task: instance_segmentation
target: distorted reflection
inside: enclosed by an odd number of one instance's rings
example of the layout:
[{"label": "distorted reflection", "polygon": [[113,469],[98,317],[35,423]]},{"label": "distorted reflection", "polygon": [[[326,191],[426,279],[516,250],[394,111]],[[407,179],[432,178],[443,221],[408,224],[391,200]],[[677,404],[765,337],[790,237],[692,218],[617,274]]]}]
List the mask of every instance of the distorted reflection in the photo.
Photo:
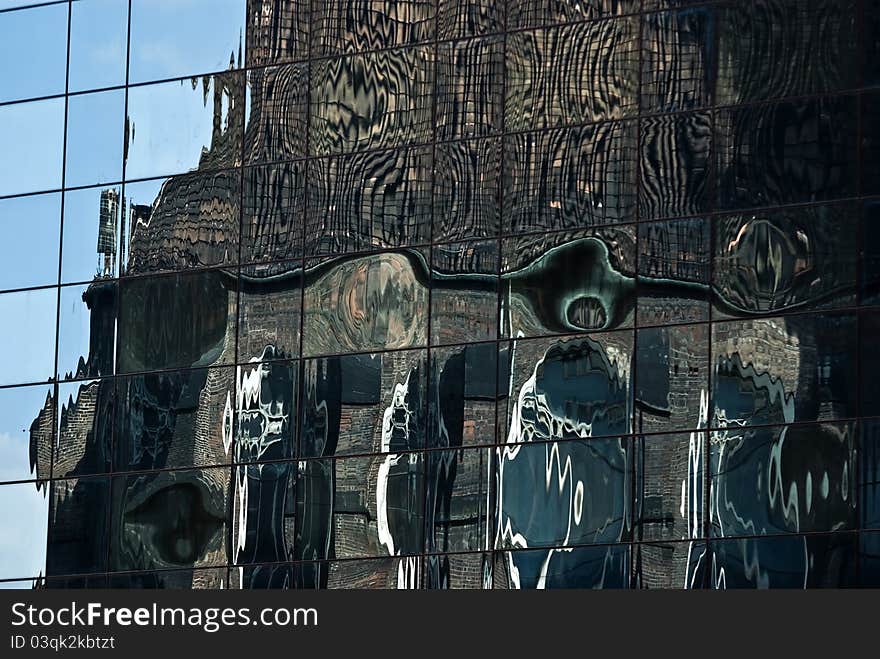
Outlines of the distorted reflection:
[{"label": "distorted reflection", "polygon": [[[118,143],[68,142],[68,182],[91,187],[0,202],[1,238],[23,230],[29,241],[60,232],[61,262],[31,254],[32,267],[0,276],[0,335],[2,428],[0,506],[31,515],[14,523],[27,551],[0,555],[0,579],[43,579],[46,586],[301,588],[708,588],[848,585],[856,561],[876,561],[876,545],[854,541],[863,528],[880,528],[873,429],[855,418],[876,408],[871,349],[878,318],[849,308],[877,297],[876,249],[860,246],[860,214],[876,210],[834,200],[856,194],[855,101],[848,96],[706,110],[713,99],[756,100],[774,95],[774,76],[742,77],[736,65],[765,35],[739,8],[683,10],[659,0],[648,8],[676,10],[640,18],[638,2],[507,3],[508,36],[485,36],[501,28],[496,3],[332,2],[311,22],[301,0],[229,0],[219,4],[225,31],[200,30],[182,63],[153,57],[165,34],[147,19],[166,10],[132,2],[132,81]],[[62,181],[54,150],[36,150],[44,165],[0,172],[0,194],[54,190]],[[26,134],[56,121],[63,99],[0,107],[0,127],[21,119]],[[88,122],[117,131],[87,110],[91,101],[121,102],[122,91],[110,89],[70,103],[77,140]],[[828,90],[834,83],[831,65],[814,82],[786,79],[784,93]],[[712,30],[721,13],[751,29],[740,37],[726,23],[719,46]],[[834,11],[827,18],[837,36],[851,23]],[[804,12],[785,28],[801,35]]]}]

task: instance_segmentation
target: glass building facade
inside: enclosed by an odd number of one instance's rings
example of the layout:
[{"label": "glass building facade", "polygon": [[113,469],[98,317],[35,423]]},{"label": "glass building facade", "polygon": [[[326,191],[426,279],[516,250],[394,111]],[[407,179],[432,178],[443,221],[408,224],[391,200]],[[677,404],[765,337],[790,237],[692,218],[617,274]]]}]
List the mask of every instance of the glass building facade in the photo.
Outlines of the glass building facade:
[{"label": "glass building facade", "polygon": [[880,586],[880,350],[871,344],[880,334],[880,1],[870,0],[75,0],[41,3],[0,0],[0,428],[0,587],[333,588],[688,588]]}]

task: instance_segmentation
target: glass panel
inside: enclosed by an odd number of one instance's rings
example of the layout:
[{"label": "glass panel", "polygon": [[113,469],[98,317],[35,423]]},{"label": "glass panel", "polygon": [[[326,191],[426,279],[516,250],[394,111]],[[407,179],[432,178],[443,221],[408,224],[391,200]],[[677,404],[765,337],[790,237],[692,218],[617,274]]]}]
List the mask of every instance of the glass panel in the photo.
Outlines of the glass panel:
[{"label": "glass panel", "polygon": [[10,293],[0,294],[0,317],[8,321],[0,324],[0,363],[3,367],[0,371],[0,384],[10,384],[44,382],[53,379],[55,368],[55,346],[58,291],[55,287]]},{"label": "glass panel", "polygon": [[245,12],[245,0],[191,0],[183,4],[173,0],[131,0],[130,81],[134,83],[225,70],[243,65],[242,58]]},{"label": "glass panel", "polygon": [[119,334],[120,347],[119,372],[147,371],[160,369],[205,366],[232,362],[235,352],[236,292],[228,274],[216,270],[193,273],[177,273],[169,276],[138,278],[123,280],[120,286],[120,311]]},{"label": "glass panel", "polygon": [[862,134],[860,147],[861,181],[861,192],[866,195],[874,195],[880,193],[880,127],[880,93],[864,93],[860,100],[862,117],[861,130]]},{"label": "glass panel", "polygon": [[438,17],[437,21],[438,39],[448,39],[496,32],[500,32],[502,28],[502,17],[504,8],[492,0],[438,0]]},{"label": "glass panel", "polygon": [[854,585],[856,570],[856,534],[839,533],[830,535],[777,537],[725,540],[712,543],[711,587],[715,589],[749,588],[768,589],[788,588],[793,589],[838,588]]},{"label": "glass panel", "polygon": [[60,289],[58,354],[58,376],[62,379],[76,379],[110,375],[114,372],[118,287],[115,281],[98,281],[89,285],[65,286]]},{"label": "glass panel", "polygon": [[712,536],[725,537],[831,531],[856,528],[856,433],[855,424],[835,424],[749,427],[736,426],[710,433],[710,527]]},{"label": "glass panel", "polygon": [[311,28],[309,0],[247,0],[246,51],[246,62],[249,67],[283,63],[307,58],[309,37]]},{"label": "glass panel", "polygon": [[124,0],[78,0],[71,3],[70,52],[70,64],[69,81],[70,91],[78,91],[123,85],[126,79],[128,16],[128,2]]},{"label": "glass panel", "polygon": [[62,243],[61,283],[85,282],[117,276],[120,217],[125,205],[122,199],[121,186],[111,186],[69,191],[64,192],[64,229]]},{"label": "glass panel", "polygon": [[408,351],[327,357],[304,361],[302,405],[303,411],[300,457],[316,457],[336,455],[397,452],[424,448],[427,408],[427,350]]},{"label": "glass panel", "polygon": [[495,37],[439,45],[438,49],[436,140],[447,140],[481,136],[500,132],[503,108],[503,39]]},{"label": "glass panel", "polygon": [[631,550],[630,545],[608,545],[610,546],[581,547],[565,550],[515,551],[495,552],[494,587],[498,589],[557,589],[566,588],[589,589],[624,589],[630,587],[629,569]]},{"label": "glass panel", "polygon": [[425,588],[433,589],[492,589],[492,555],[488,553],[471,553],[469,554],[448,554],[428,556],[424,557]]},{"label": "glass panel", "polygon": [[70,96],[68,100],[66,169],[65,186],[77,186],[119,181],[122,179],[125,102],[125,91],[121,89],[99,93]]},{"label": "glass panel", "polygon": [[[506,69],[505,131],[537,129],[620,118],[634,115],[638,110],[637,94],[639,61],[638,51],[639,37],[638,20],[627,18],[509,34],[507,38]],[[593,62],[596,66],[583,66],[583,62]]]},{"label": "glass panel", "polygon": [[714,8],[698,8],[683,11],[649,14],[644,17],[641,101],[641,112],[674,112],[703,107],[710,104],[713,90],[714,60]]},{"label": "glass panel", "polygon": [[308,356],[327,353],[356,352],[372,349],[399,349],[427,345],[428,289],[424,282],[427,269],[423,254],[419,252],[389,252],[380,254],[330,260],[320,263],[307,263],[306,286],[304,305],[304,333],[303,354]]},{"label": "glass panel", "polygon": [[718,35],[719,64],[717,88],[717,103],[724,105],[775,97],[803,95],[856,87],[858,83],[859,3],[854,0],[819,0],[815,2],[799,2],[795,0],[738,0],[724,3],[718,10]]},{"label": "glass panel", "polygon": [[0,484],[0,508],[5,512],[0,518],[0,536],[3,540],[0,544],[0,578],[8,579],[40,576],[46,572],[46,550],[47,528],[49,520],[49,502],[46,485],[31,482],[18,484]]},{"label": "glass panel", "polygon": [[433,90],[434,48],[426,46],[401,50],[387,51],[314,62],[311,78],[310,154],[325,155],[369,148],[387,148],[431,141],[433,133]]},{"label": "glass panel", "polygon": [[226,588],[228,581],[228,572],[226,568],[213,569],[209,568],[197,570],[167,570],[126,574],[110,575],[108,587],[115,589],[154,589],[191,590],[208,589],[213,590]]},{"label": "glass panel", "polygon": [[430,553],[480,550],[490,547],[491,509],[490,491],[494,474],[492,449],[470,449],[430,451],[425,454],[427,475],[426,506],[426,551]]},{"label": "glass panel", "polygon": [[557,442],[530,442],[497,450],[498,510],[496,548],[547,547],[544,561],[562,549],[589,544],[619,543],[629,539],[631,531],[631,448],[629,439],[592,439]]},{"label": "glass panel", "polygon": [[712,383],[713,425],[735,428],[746,426],[855,417],[856,411],[857,363],[857,325],[855,315],[798,316],[719,323],[712,327],[713,372]]},{"label": "glass panel", "polygon": [[0,290],[56,284],[58,274],[58,247],[60,235],[61,194],[47,194],[5,199],[0,200],[0,263],[4,264],[0,272]]},{"label": "glass panel", "polygon": [[301,161],[273,166],[245,168],[244,179],[244,212],[241,263],[266,262],[302,257],[303,229],[306,195],[306,164]]},{"label": "glass panel", "polygon": [[637,230],[633,225],[619,228],[597,229],[589,233],[573,234],[569,232],[504,240],[502,256],[502,291],[506,290],[503,304],[507,312],[505,332],[512,337],[628,327],[633,321],[636,299],[635,254]]},{"label": "glass panel", "polygon": [[0,43],[0,61],[6,63],[0,71],[0,102],[45,96],[64,93],[67,62],[68,7],[64,2],[25,10],[0,13],[0,33],[4,37]]},{"label": "glass panel", "polygon": [[641,125],[641,184],[639,190],[639,210],[641,219],[681,215],[697,215],[709,210],[709,174],[712,143],[712,123],[709,113],[663,116],[642,120]]},{"label": "glass panel", "polygon": [[499,397],[496,368],[497,350],[495,342],[435,349],[431,350],[431,368],[429,376],[429,393],[428,446],[432,448],[496,444],[501,438],[496,439],[496,401]]},{"label": "glass panel", "polygon": [[633,332],[617,332],[556,339],[521,340],[510,343],[509,358],[499,354],[500,380],[503,390],[510,390],[507,414],[508,423],[506,443],[512,443],[628,434],[632,427],[632,392],[630,383],[633,354]]},{"label": "glass panel", "polygon": [[186,568],[227,564],[227,549],[226,530],[229,517],[228,507],[230,471],[226,468],[160,472],[114,477],[112,485],[113,498],[110,552],[111,569],[115,571]]},{"label": "glass panel", "polygon": [[106,476],[65,480],[57,480],[52,483],[50,522],[47,545],[47,576],[86,574],[106,571],[107,563],[109,510],[111,506],[109,480]]},{"label": "glass panel", "polygon": [[705,541],[687,542],[648,543],[636,545],[633,560],[633,581],[634,587],[642,589],[704,589],[708,573],[707,564],[710,559]]},{"label": "glass panel", "polygon": [[431,317],[432,344],[447,344],[469,341],[492,340],[498,337],[498,241],[484,241],[438,245],[432,248],[431,262],[432,276]]},{"label": "glass panel", "polygon": [[268,266],[255,266],[244,269],[240,276],[238,355],[239,362],[258,361],[296,357],[300,349],[300,332],[302,320],[302,261],[276,263]]},{"label": "glass panel", "polygon": [[633,13],[639,10],[639,0],[552,0],[548,2],[544,0],[509,0],[507,8],[507,29],[554,23],[576,21],[626,13]]},{"label": "glass panel", "polygon": [[245,156],[248,163],[270,162],[303,157],[306,153],[307,135],[307,111],[309,66],[305,63],[247,71],[247,99],[245,139]]},{"label": "glass panel", "polygon": [[59,385],[58,420],[58,440],[54,447],[53,464],[53,477],[71,477],[108,472],[111,467],[111,453],[114,434],[114,382],[110,380],[93,380],[88,382],[66,383]]},{"label": "glass panel", "polygon": [[293,564],[295,588],[346,589],[422,589],[423,579],[420,570],[421,566],[419,557],[393,558],[389,557],[381,559],[302,563]]},{"label": "glass panel", "polygon": [[488,139],[471,141],[459,141],[436,145],[433,177],[434,203],[433,226],[433,241],[441,241],[494,236],[499,232],[500,216],[499,183],[500,179],[500,139]]},{"label": "glass panel", "polygon": [[433,37],[434,19],[434,2],[430,0],[381,0],[377,2],[363,3],[356,0],[318,0],[313,7],[315,24],[313,36],[312,55],[317,56],[364,50],[376,50],[429,40]]},{"label": "glass panel", "polygon": [[[860,471],[858,477],[859,498],[857,503],[859,510],[859,529],[880,529],[880,423],[876,419],[860,421],[859,467]],[[880,547],[875,540],[875,547]]]},{"label": "glass panel", "polygon": [[227,73],[217,75],[130,88],[126,138],[126,176],[128,180],[173,174],[198,169],[216,169],[235,166],[241,163],[243,108],[243,73]]},{"label": "glass panel", "polygon": [[383,456],[357,457],[301,461],[296,497],[297,503],[295,551],[298,559],[307,556],[349,558],[380,556],[405,556],[394,579],[395,584],[404,587],[415,582],[422,560],[416,555],[423,551],[424,516],[425,504],[424,491],[425,469],[422,453],[394,453]]},{"label": "glass panel", "polygon": [[65,103],[63,98],[0,106],[0,144],[4,144],[4,150],[0,157],[0,195],[9,195],[61,188],[62,179]]},{"label": "glass panel", "polygon": [[[707,432],[692,432],[678,434],[643,436],[635,440],[636,479],[634,508],[635,535],[638,540],[651,540],[672,541],[705,537],[704,516],[707,500],[707,476],[706,472]],[[665,555],[669,558],[661,549],[647,552],[656,560]]]},{"label": "glass panel", "polygon": [[[54,390],[52,386],[17,387],[0,389],[0,482],[19,481],[34,479],[42,486],[50,476],[52,448],[54,444]],[[2,536],[11,539],[15,534]],[[12,509],[3,509],[7,514]],[[21,494],[25,490],[15,490]]]},{"label": "glass panel", "polygon": [[856,190],[858,158],[856,152],[857,109],[855,97],[838,97],[723,110],[717,113],[717,154],[719,201],[722,208],[731,209],[785,203],[816,201],[852,196]]},{"label": "glass panel", "polygon": [[662,432],[703,428],[707,427],[709,412],[709,325],[702,325],[639,329],[636,334],[637,355],[636,360],[636,424],[639,431],[650,432]]},{"label": "glass panel", "polygon": [[[253,359],[249,364],[237,366],[235,415],[236,425],[234,463],[247,463],[293,459],[296,453],[296,438],[300,419],[298,415],[300,367],[299,362],[282,360],[257,362]],[[262,356],[265,360],[274,359],[277,354],[270,348],[266,348]],[[269,562],[285,560],[283,556],[255,559],[261,562]],[[269,469],[269,465],[258,465],[255,471],[260,474]],[[248,478],[252,477],[248,467]]]},{"label": "glass panel", "polygon": [[309,164],[309,184],[308,217],[306,229],[306,249],[309,254],[324,253],[334,254],[372,249],[390,248],[430,242],[432,209],[431,204],[431,169],[432,149],[424,148],[356,154],[337,158],[312,160]]},{"label": "glass panel", "polygon": [[636,123],[609,122],[592,126],[536,133],[526,133],[505,138],[505,172],[504,179],[505,225],[510,233],[519,233],[544,230],[581,228],[635,219],[636,152],[637,146]]},{"label": "glass panel", "polygon": [[859,211],[855,205],[811,207],[728,217],[716,217],[713,274],[713,283],[717,294],[715,311],[721,318],[757,312],[773,312],[788,308],[813,308],[851,305],[855,302]]},{"label": "glass panel", "polygon": [[710,225],[707,219],[686,219],[640,224],[638,228],[638,325],[649,325],[708,320],[709,316],[710,238]]},{"label": "glass panel", "polygon": [[[118,378],[115,391],[117,415],[113,463],[115,471],[132,471],[226,464],[230,462],[230,444],[232,440],[233,409],[235,372],[232,368],[211,368],[137,375]],[[110,389],[114,384],[107,381],[106,386]]]},{"label": "glass panel", "polygon": [[[877,376],[880,371],[880,355],[876,347],[877,338],[880,334],[880,313],[874,311],[862,313],[859,318],[859,358],[858,370],[860,385],[859,391],[860,399],[860,414],[864,416],[880,416],[880,380]],[[853,370],[849,373],[851,377],[857,371]]]},{"label": "glass panel", "polygon": [[860,303],[864,305],[874,305],[880,303],[880,202],[863,202],[862,209],[861,236],[859,241],[861,266],[860,271]]},{"label": "glass panel", "polygon": [[122,266],[123,274],[137,274],[231,264],[238,262],[241,197],[241,170],[210,172],[126,184],[124,190],[126,199],[127,219]]}]

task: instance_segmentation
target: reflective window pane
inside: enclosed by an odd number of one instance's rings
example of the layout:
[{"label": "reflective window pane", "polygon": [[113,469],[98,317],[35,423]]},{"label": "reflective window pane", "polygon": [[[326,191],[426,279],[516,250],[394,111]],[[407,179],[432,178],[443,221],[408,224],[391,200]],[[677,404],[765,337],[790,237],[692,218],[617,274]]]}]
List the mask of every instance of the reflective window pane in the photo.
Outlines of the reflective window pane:
[{"label": "reflective window pane", "polygon": [[445,344],[496,339],[498,334],[498,241],[472,242],[436,245],[431,250],[432,289],[431,294],[431,318],[432,344]]},{"label": "reflective window pane", "polygon": [[306,233],[306,248],[308,253],[339,253],[422,244],[430,241],[432,212],[431,201],[431,148],[413,149],[356,154],[330,159],[316,159],[309,162],[309,192]]},{"label": "reflective window pane", "polygon": [[507,289],[504,302],[509,314],[507,332],[510,337],[630,327],[634,316],[636,297],[635,256],[636,230],[632,225],[616,229],[597,229],[589,233],[563,233],[504,240],[502,256],[502,290]]},{"label": "reflective window pane", "polygon": [[0,578],[9,579],[35,577],[47,572],[46,565],[47,529],[49,521],[49,499],[47,491],[48,485],[30,482],[17,484],[0,484],[0,505],[5,513],[0,519],[0,536],[3,540],[0,544]]},{"label": "reflective window pane", "polygon": [[433,203],[434,207],[432,235],[433,241],[443,241],[496,236],[499,230],[501,210],[499,193],[501,144],[499,138],[469,141],[457,141],[436,145],[433,178]]},{"label": "reflective window pane", "polygon": [[707,320],[709,316],[710,238],[710,222],[704,218],[644,223],[638,226],[638,325],[654,325]]},{"label": "reflective window pane", "polygon": [[308,56],[309,35],[311,30],[310,11],[310,0],[247,0],[246,47],[246,62],[249,67],[275,64],[304,59]]},{"label": "reflective window pane", "polygon": [[854,205],[824,206],[716,218],[713,272],[714,287],[717,293],[715,317],[734,316],[757,312],[773,312],[789,308],[793,309],[814,308],[849,305],[855,301],[859,212]]},{"label": "reflective window pane", "polygon": [[128,33],[128,2],[124,0],[79,0],[71,3],[70,32],[70,62],[69,81],[70,91],[78,91],[123,85],[126,79],[126,53]]},{"label": "reflective window pane", "polygon": [[141,277],[125,279],[120,283],[119,358],[119,371],[124,373],[141,371],[208,366],[232,361],[235,353],[235,340],[236,292],[230,284],[230,276],[214,269],[190,274],[182,273],[156,277]]},{"label": "reflective window pane", "polygon": [[245,14],[245,0],[193,0],[184,4],[171,1],[131,0],[131,47],[129,80],[134,83],[220,71],[243,65],[242,56]]},{"label": "reflective window pane", "polygon": [[362,3],[355,0],[319,0],[313,5],[314,17],[314,27],[312,55],[317,56],[364,50],[375,50],[429,40],[433,37],[434,17],[434,3],[430,0],[382,0],[378,2]]},{"label": "reflective window pane", "polygon": [[848,418],[856,415],[856,373],[858,337],[856,319],[853,315],[797,316],[718,323],[712,327],[713,372],[712,383],[713,425],[731,427]]},{"label": "reflective window pane", "polygon": [[58,342],[58,379],[75,379],[113,375],[115,362],[118,287],[115,281],[97,280],[90,285],[63,286],[60,290]]},{"label": "reflective window pane", "polygon": [[77,186],[119,181],[122,179],[122,161],[124,130],[124,114],[125,102],[124,89],[98,93],[71,96],[68,101],[67,134],[67,145],[65,167],[65,186]]},{"label": "reflective window pane", "polygon": [[0,157],[0,196],[56,189],[61,188],[62,178],[65,100],[61,98],[0,106],[0,144],[4,144],[4,150]]},{"label": "reflective window pane", "polygon": [[855,191],[857,158],[856,153],[857,106],[854,96],[835,97],[722,110],[717,113],[717,166],[719,201],[722,208],[731,209],[776,204],[826,200],[851,196]]},{"label": "reflective window pane", "polygon": [[244,99],[242,73],[227,73],[153,85],[133,87],[128,90],[128,115],[126,129],[126,176],[127,180],[167,175],[200,169],[219,169],[240,164]]},{"label": "reflective window pane", "polygon": [[710,432],[710,526],[712,536],[727,537],[830,531],[855,528],[856,522],[856,443],[855,424],[808,424],[787,426],[735,427]]},{"label": "reflective window pane", "polygon": [[74,479],[52,481],[50,523],[47,543],[46,576],[59,576],[103,572],[107,570],[108,534],[109,512],[111,508],[110,491],[110,479],[106,477],[86,477]]},{"label": "reflective window pane", "polygon": [[319,457],[333,455],[378,453],[393,453],[424,448],[427,410],[427,353],[422,350],[327,357],[304,361],[303,368],[302,426],[299,456],[304,457]]},{"label": "reflective window pane", "polygon": [[226,532],[229,515],[229,468],[179,471],[165,471],[114,477],[112,483],[113,513],[111,517],[110,565],[111,571],[166,569],[215,566],[227,564],[227,547]]},{"label": "reflective window pane", "polygon": [[511,233],[580,228],[635,219],[635,203],[637,127],[633,122],[611,122],[591,126],[536,133],[525,133],[505,138],[504,149],[504,210],[507,230]]},{"label": "reflective window pane", "polygon": [[116,418],[114,422],[113,471],[133,471],[227,464],[231,459],[231,450],[235,375],[232,367],[130,375],[101,383],[101,395],[115,396]]},{"label": "reflective window pane", "polygon": [[709,325],[695,325],[638,329],[636,336],[637,351],[635,376],[636,384],[636,424],[639,429],[646,432],[662,432],[703,428],[707,427],[709,412]]},{"label": "reflective window pane", "polygon": [[306,263],[306,290],[304,296],[304,331],[303,354],[307,356],[326,353],[361,352],[365,349],[400,349],[427,345],[428,289],[424,282],[427,269],[424,254],[413,251],[391,252]]},{"label": "reflective window pane", "polygon": [[[629,18],[578,24],[529,32],[510,33],[507,38],[506,67],[505,129],[509,131],[537,129],[619,118],[635,114],[638,109],[637,95],[639,58],[638,54],[639,32],[638,20]],[[583,66],[582,62],[596,62],[598,66]]]},{"label": "reflective window pane", "polygon": [[0,33],[4,37],[0,42],[0,59],[5,63],[0,74],[0,102],[60,94],[65,92],[68,20],[68,6],[63,3],[0,13]]},{"label": "reflective window pane", "polygon": [[423,551],[425,488],[424,460],[422,454],[405,452],[379,456],[301,461],[297,488],[296,559],[308,555],[324,558],[329,554],[342,559],[353,558],[402,556],[402,563],[393,579],[397,587],[406,587],[414,582],[420,568],[420,557],[414,555]]},{"label": "reflective window pane", "polygon": [[[58,247],[60,236],[61,195],[57,193],[10,198],[0,200],[0,260],[3,264],[0,274],[0,290],[55,284],[57,281],[58,257]],[[32,248],[39,245],[39,249]]]},{"label": "reflective window pane", "polygon": [[44,382],[54,378],[56,320],[58,289],[47,288],[0,294],[0,317],[12,321],[0,323],[0,362],[4,365],[0,375],[0,384],[12,384]]},{"label": "reflective window pane", "polygon": [[118,272],[118,255],[120,240],[120,217],[124,207],[121,185],[65,191],[64,196],[64,229],[62,241],[61,283],[85,282],[116,276]]},{"label": "reflective window pane", "polygon": [[[0,390],[0,451],[2,455],[0,462],[0,482],[35,480],[44,484],[51,474],[51,454],[54,443],[54,391],[53,386],[39,386],[4,388]],[[21,493],[26,490],[16,490]]]},{"label": "reflective window pane", "polygon": [[108,472],[111,467],[111,453],[114,434],[114,384],[112,380],[92,380],[60,384],[58,388],[57,437],[53,458],[53,477],[58,478],[67,478]]},{"label": "reflective window pane", "polygon": [[241,192],[241,170],[223,170],[125,184],[125,209],[127,213],[121,266],[123,274],[140,274],[173,270],[182,270],[237,263],[240,222]]},{"label": "reflective window pane", "polygon": [[370,148],[386,148],[430,141],[433,133],[432,123],[434,52],[432,47],[418,47],[313,62],[311,74],[311,102],[309,135],[310,153],[314,155],[326,155]]}]

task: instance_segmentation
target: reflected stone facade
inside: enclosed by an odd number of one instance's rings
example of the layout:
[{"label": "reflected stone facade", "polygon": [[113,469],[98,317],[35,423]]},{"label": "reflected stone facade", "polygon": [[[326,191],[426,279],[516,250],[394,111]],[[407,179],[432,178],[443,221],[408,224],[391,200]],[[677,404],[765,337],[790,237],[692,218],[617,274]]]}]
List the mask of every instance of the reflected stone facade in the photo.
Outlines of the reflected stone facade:
[{"label": "reflected stone facade", "polygon": [[[59,186],[23,182],[0,198],[0,221],[11,226],[45,210],[19,210],[13,201],[59,197],[57,269],[0,274],[0,306],[27,325],[55,327],[50,368],[24,353],[24,335],[13,336],[0,383],[0,413],[9,408],[3,431],[23,467],[1,472],[0,507],[26,496],[44,506],[39,517],[12,521],[39,567],[0,554],[0,583],[25,587],[222,588],[748,588],[877,586],[880,581],[880,526],[873,373],[880,238],[870,228],[880,164],[870,123],[878,103],[869,45],[879,35],[880,10],[860,0],[637,1],[533,2],[199,0],[168,29],[189,57],[173,64],[149,60],[150,46],[167,17],[132,12],[128,69],[117,86],[126,99],[111,157],[95,147],[87,167],[68,154]],[[80,126],[68,116],[67,154],[75,153]],[[0,22],[30,16],[37,9],[0,10]],[[55,293],[43,316],[33,310],[42,291]],[[80,68],[72,42],[67,69]]]}]

